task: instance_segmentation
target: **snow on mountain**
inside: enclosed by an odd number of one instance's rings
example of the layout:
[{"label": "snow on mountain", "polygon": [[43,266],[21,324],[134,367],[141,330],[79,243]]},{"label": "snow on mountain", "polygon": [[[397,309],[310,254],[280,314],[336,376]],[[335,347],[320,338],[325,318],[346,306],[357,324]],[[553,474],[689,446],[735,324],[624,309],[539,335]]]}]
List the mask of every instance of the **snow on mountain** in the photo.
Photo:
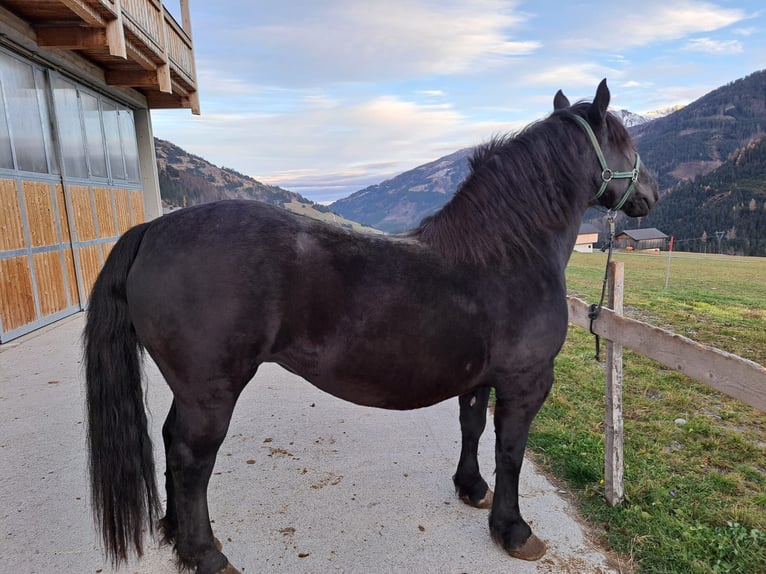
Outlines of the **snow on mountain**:
[{"label": "snow on mountain", "polygon": [[680,110],[684,108],[684,105],[676,105],[670,107],[658,110],[647,112],[644,115],[649,121],[663,117]]},{"label": "snow on mountain", "polygon": [[625,126],[629,128],[634,126],[643,124],[651,120],[650,118],[624,109],[615,110],[611,110],[611,112],[615,115],[622,121]]}]

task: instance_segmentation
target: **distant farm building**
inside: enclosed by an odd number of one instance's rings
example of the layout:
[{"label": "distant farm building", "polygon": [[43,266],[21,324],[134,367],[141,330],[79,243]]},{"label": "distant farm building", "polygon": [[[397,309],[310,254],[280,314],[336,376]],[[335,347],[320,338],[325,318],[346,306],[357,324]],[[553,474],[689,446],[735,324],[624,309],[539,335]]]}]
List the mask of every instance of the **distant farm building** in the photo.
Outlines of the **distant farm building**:
[{"label": "distant farm building", "polygon": [[593,244],[598,242],[599,238],[599,230],[592,224],[585,223],[582,224],[578,233],[574,250],[579,252],[590,253],[593,251]]},{"label": "distant farm building", "polygon": [[186,108],[198,114],[198,100],[188,1],[179,0],[181,25],[169,14],[161,0],[1,0],[0,5],[0,344],[86,308],[92,285],[113,245],[129,227],[162,214],[150,109]]},{"label": "distant farm building", "polygon": [[615,236],[615,245],[618,249],[639,250],[651,250],[656,249],[660,250],[665,248],[668,236],[664,233],[655,228],[648,228],[644,229],[628,230],[623,231]]}]

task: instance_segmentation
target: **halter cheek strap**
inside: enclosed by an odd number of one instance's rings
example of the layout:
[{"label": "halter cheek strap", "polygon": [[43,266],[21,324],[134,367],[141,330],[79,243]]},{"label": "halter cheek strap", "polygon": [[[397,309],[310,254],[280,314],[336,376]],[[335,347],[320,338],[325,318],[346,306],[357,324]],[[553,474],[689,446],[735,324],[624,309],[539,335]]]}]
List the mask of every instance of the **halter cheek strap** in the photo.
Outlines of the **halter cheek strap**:
[{"label": "halter cheek strap", "polygon": [[639,172],[641,163],[639,154],[636,152],[636,161],[634,169],[629,172],[615,172],[608,168],[607,163],[597,139],[589,123],[582,116],[574,115],[573,117],[580,123],[585,130],[593,146],[602,169],[601,177],[602,181],[601,187],[595,196],[596,199],[601,197],[604,193],[609,183],[613,179],[632,179],[625,193],[619,202],[610,209],[616,211],[622,208],[632,193],[638,180]]}]

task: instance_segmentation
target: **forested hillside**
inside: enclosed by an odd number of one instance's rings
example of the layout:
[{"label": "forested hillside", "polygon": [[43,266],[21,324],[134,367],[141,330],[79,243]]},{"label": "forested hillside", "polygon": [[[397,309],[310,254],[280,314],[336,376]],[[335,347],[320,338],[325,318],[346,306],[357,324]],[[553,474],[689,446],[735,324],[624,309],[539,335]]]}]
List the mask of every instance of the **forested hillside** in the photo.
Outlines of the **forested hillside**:
[{"label": "forested hillside", "polygon": [[155,138],[159,182],[163,203],[169,208],[182,207],[224,199],[253,199],[279,206],[299,214],[330,222],[346,228],[369,232],[379,233],[379,231],[365,227],[334,213],[327,207],[311,201],[301,195],[276,186],[267,185],[229,168],[215,166],[202,158],[189,153],[170,142]]},{"label": "forested hillside", "polygon": [[[766,137],[751,142],[733,154],[731,158],[709,174],[679,184],[669,191],[642,222],[642,227],[656,227],[676,237],[678,248],[686,251],[718,252],[719,248],[723,253],[766,256]],[[720,245],[716,231],[721,236]]]},{"label": "forested hillside", "polygon": [[676,183],[708,173],[722,165],[736,150],[766,135],[766,70],[757,72],[714,90],[680,110],[664,117],[630,128],[644,162],[656,173],[661,192],[672,188]]},{"label": "forested hillside", "polygon": [[[162,199],[169,205],[178,207],[224,199],[256,199],[282,206],[293,201],[314,204],[298,194],[277,187],[264,184],[252,178],[225,167],[220,168],[203,159],[190,153],[167,141],[155,139],[155,143]],[[329,211],[325,206],[317,206],[320,210]]]}]

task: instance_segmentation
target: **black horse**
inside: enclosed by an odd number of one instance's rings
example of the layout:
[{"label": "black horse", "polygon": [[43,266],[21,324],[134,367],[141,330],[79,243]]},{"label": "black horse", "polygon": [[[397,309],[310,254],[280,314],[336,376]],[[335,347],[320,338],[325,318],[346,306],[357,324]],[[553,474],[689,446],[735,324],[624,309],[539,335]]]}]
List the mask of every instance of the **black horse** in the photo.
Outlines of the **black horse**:
[{"label": "black horse", "polygon": [[[553,384],[553,365],[567,332],[565,269],[587,206],[619,207],[629,216],[645,216],[657,199],[656,183],[641,167],[636,149],[621,122],[606,111],[611,94],[603,80],[592,103],[571,104],[559,90],[554,98],[554,113],[513,136],[499,137],[478,148],[471,159],[471,172],[449,203],[406,235],[387,237],[358,234],[257,202],[226,201],[189,208],[132,228],[117,243],[93,287],[85,332],[88,432],[93,507],[107,555],[118,565],[133,551],[141,556],[145,528],[152,530],[161,513],[141,385],[142,348],[154,359],[175,396],[163,428],[166,463],[167,509],[159,524],[164,539],[174,544],[180,564],[201,574],[235,572],[212,534],[207,502],[208,483],[238,397],[263,362],[275,362],[327,392],[357,404],[393,409],[416,409],[459,395],[462,449],[454,480],[459,497],[471,505],[490,508],[489,526],[492,537],[513,556],[534,561],[546,551],[520,514],[518,482],[530,425]],[[484,429],[490,387],[496,390],[496,490],[493,495],[479,471],[476,446]]]}]

